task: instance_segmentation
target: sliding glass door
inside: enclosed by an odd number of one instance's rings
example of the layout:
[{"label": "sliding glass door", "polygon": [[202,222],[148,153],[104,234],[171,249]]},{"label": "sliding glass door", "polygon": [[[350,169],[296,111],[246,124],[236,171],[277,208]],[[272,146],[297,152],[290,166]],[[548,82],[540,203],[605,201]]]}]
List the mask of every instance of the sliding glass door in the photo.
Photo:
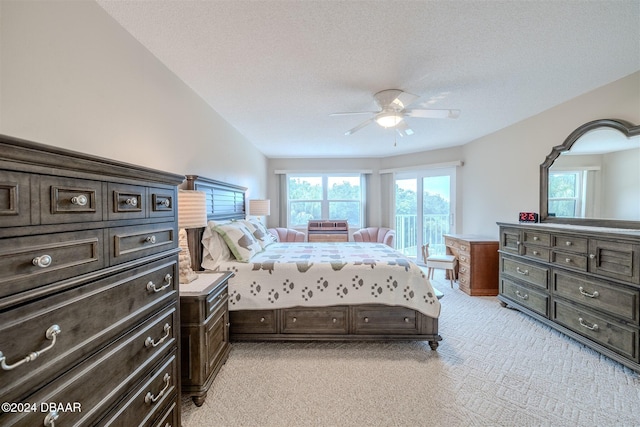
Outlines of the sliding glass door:
[{"label": "sliding glass door", "polygon": [[422,263],[421,248],[425,243],[429,243],[430,254],[445,254],[445,248],[443,234],[454,232],[453,214],[455,210],[455,167],[422,171],[395,173],[395,201],[396,249],[411,258],[416,259]]}]

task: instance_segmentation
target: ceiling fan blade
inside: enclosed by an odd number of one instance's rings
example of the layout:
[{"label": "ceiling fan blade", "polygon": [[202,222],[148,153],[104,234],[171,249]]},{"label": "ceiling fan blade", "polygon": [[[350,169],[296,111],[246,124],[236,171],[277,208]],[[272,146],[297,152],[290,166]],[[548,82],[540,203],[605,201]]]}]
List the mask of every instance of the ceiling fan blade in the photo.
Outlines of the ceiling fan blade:
[{"label": "ceiling fan blade", "polygon": [[413,135],[414,131],[409,127],[407,123],[403,120],[394,127],[396,131],[401,137]]},{"label": "ceiling fan blade", "polygon": [[413,109],[411,110],[406,110],[405,113],[408,117],[427,118],[447,118],[454,119],[458,118],[460,114],[460,110],[452,109]]},{"label": "ceiling fan blade", "polygon": [[354,133],[363,128],[374,121],[374,119],[373,117],[361,123],[355,127],[351,129],[346,132],[345,133],[346,136],[352,135]]},{"label": "ceiling fan blade", "polygon": [[329,114],[329,116],[339,116],[350,115],[369,114],[375,114],[379,112],[377,111],[362,111],[358,112],[338,112]]},{"label": "ceiling fan blade", "polygon": [[389,108],[396,110],[402,110],[419,98],[419,96],[402,91],[398,89],[387,89],[374,94],[374,98],[378,106],[383,110]]},{"label": "ceiling fan blade", "polygon": [[400,103],[398,106],[403,109],[404,109],[410,105],[414,102],[419,98],[419,96],[407,92],[403,92],[397,96],[396,100],[394,100],[394,103],[398,102]]}]

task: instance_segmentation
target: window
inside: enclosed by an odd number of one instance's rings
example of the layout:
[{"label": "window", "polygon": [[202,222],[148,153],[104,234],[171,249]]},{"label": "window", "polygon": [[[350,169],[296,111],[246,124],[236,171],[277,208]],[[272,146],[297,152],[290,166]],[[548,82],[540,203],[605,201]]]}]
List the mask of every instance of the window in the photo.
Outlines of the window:
[{"label": "window", "polygon": [[554,172],[549,174],[549,195],[548,210],[549,214],[558,217],[584,217],[583,202],[585,191],[585,184],[583,178],[583,171],[563,171],[561,172]]},{"label": "window", "polygon": [[363,214],[364,186],[362,174],[288,174],[287,183],[288,226],[293,227],[306,226],[309,220],[330,219],[347,219],[350,226],[361,227]]}]

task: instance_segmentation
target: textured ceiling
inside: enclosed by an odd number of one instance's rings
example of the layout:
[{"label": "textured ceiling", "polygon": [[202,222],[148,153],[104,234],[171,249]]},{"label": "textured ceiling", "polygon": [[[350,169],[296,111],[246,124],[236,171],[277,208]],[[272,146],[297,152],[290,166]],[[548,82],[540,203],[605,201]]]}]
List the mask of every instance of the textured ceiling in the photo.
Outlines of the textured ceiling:
[{"label": "textured ceiling", "polygon": [[[301,1],[220,1],[98,0],[99,4],[141,43],[268,157],[375,157],[396,155],[461,145],[505,127],[593,89],[640,70],[640,0],[590,1],[391,1]],[[413,106],[461,109],[459,119],[407,119],[415,134],[401,139],[394,131],[372,124],[348,137],[343,133],[366,119],[367,115],[330,117],[331,112],[376,110],[372,94],[384,89],[401,89],[420,96]]]}]

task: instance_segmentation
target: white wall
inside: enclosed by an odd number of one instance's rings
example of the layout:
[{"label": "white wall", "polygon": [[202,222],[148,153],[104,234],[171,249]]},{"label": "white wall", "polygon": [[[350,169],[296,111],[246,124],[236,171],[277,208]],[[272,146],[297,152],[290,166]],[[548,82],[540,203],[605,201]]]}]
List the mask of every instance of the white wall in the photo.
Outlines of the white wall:
[{"label": "white wall", "polygon": [[38,142],[180,174],[197,174],[249,187],[249,197],[265,197],[267,159],[246,139],[142,46],[93,1],[0,1],[0,133]]}]

